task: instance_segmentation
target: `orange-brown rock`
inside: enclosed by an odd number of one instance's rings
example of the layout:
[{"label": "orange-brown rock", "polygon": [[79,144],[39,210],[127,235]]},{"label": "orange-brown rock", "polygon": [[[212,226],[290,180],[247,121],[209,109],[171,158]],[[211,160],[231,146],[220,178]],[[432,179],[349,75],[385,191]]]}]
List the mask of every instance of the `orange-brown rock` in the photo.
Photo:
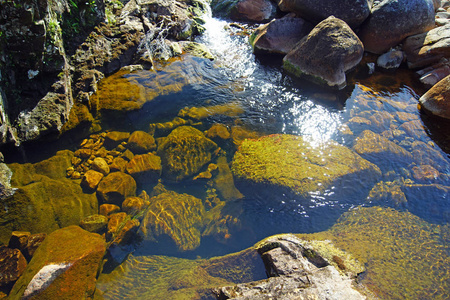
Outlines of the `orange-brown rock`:
[{"label": "orange-brown rock", "polygon": [[130,133],[128,132],[111,131],[106,134],[104,143],[107,148],[111,149],[116,147],[123,142],[126,142],[130,136]]},{"label": "orange-brown rock", "polygon": [[108,230],[108,235],[112,235],[117,232],[121,225],[125,220],[127,218],[127,214],[124,212],[118,212],[120,213],[111,214],[110,217],[107,228]]},{"label": "orange-brown rock", "polygon": [[127,143],[127,147],[134,153],[142,154],[143,153],[147,153],[152,151],[156,149],[156,145],[155,140],[153,136],[143,131],[134,131],[130,136]]},{"label": "orange-brown rock", "polygon": [[94,170],[88,170],[83,176],[82,178],[81,185],[82,186],[85,188],[92,190],[95,190],[104,176],[103,174]]},{"label": "orange-brown rock", "polygon": [[23,276],[21,276],[14,286],[9,296],[12,299],[91,299],[94,293],[96,284],[96,276],[101,265],[106,249],[106,245],[104,240],[100,235],[88,232],[77,226],[70,226],[65,228],[55,231],[49,235],[38,249],[26,269]]},{"label": "orange-brown rock", "polygon": [[99,208],[99,214],[103,215],[107,217],[108,217],[112,214],[119,212],[120,212],[120,207],[116,205],[112,204],[101,204]]},{"label": "orange-brown rock", "polygon": [[446,119],[450,119],[450,75],[449,75],[443,79],[436,84],[422,96],[419,100],[423,109],[430,114],[438,116]]},{"label": "orange-brown rock", "polygon": [[139,197],[127,197],[122,204],[122,211],[123,211],[130,215],[134,215],[138,212],[145,207],[145,203],[143,199]]},{"label": "orange-brown rock", "polygon": [[27,265],[26,259],[22,254],[20,250],[16,249],[7,248],[6,246],[0,246],[0,286],[4,286],[17,280],[21,276],[25,269]]},{"label": "orange-brown rock", "polygon": [[104,177],[98,186],[97,190],[97,194],[102,201],[106,203],[116,204],[120,206],[125,198],[131,196],[136,196],[136,183],[134,179],[130,175],[120,172],[113,172]]},{"label": "orange-brown rock", "polygon": [[214,141],[219,140],[223,140],[230,139],[231,137],[231,135],[228,129],[225,125],[217,123],[216,123],[211,126],[211,127],[205,134],[206,136]]},{"label": "orange-brown rock", "polygon": [[413,173],[413,177],[417,180],[422,181],[427,181],[434,180],[439,177],[439,171],[438,171],[433,167],[429,165],[422,165],[418,166],[414,166],[412,170]]},{"label": "orange-brown rock", "polygon": [[136,155],[131,160],[126,166],[126,172],[136,178],[139,177],[145,177],[146,180],[156,180],[160,177],[161,173],[161,158],[158,156],[151,153],[146,153],[148,154]]},{"label": "orange-brown rock", "polygon": [[118,232],[116,232],[113,236],[113,244],[118,245],[124,245],[130,243],[130,241],[134,238],[137,231],[140,225],[140,222],[136,219],[132,219],[128,216],[121,225]]},{"label": "orange-brown rock", "polygon": [[111,172],[117,172],[117,171],[121,172],[125,172],[126,170],[126,166],[128,162],[127,160],[126,160],[122,157],[117,157],[113,159],[112,163],[109,167]]}]

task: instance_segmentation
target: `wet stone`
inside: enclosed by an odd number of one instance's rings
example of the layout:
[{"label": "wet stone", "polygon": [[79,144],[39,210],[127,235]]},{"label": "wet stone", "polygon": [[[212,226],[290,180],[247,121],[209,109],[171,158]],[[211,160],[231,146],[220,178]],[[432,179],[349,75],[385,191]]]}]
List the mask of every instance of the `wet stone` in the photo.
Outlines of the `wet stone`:
[{"label": "wet stone", "polygon": [[109,174],[110,170],[110,168],[104,158],[98,157],[96,157],[93,161],[91,165],[92,169],[103,174],[105,176]]},{"label": "wet stone", "polygon": [[97,194],[101,200],[102,200],[106,203],[115,204],[120,206],[125,199],[127,197],[136,195],[136,183],[134,179],[130,175],[120,172],[114,172],[103,178],[98,186],[97,190]]},{"label": "wet stone", "polygon": [[156,181],[160,177],[161,171],[161,158],[158,156],[151,153],[147,153],[149,154],[135,155],[126,166],[127,173],[138,179],[143,179],[152,181]]},{"label": "wet stone", "polygon": [[122,204],[122,211],[123,211],[130,215],[134,215],[140,211],[144,208],[145,208],[145,203],[143,199],[139,197],[127,197]]},{"label": "wet stone", "polygon": [[97,214],[96,215],[92,215],[85,218],[81,221],[80,226],[82,228],[87,231],[91,232],[100,233],[106,229],[108,223],[108,219],[106,216]]},{"label": "wet stone", "polygon": [[83,187],[91,190],[95,190],[104,176],[102,173],[92,170],[88,170],[84,175],[82,178],[81,185]]},{"label": "wet stone", "polygon": [[23,253],[25,257],[26,257],[28,261],[32,258],[35,252],[45,239],[46,239],[47,235],[46,233],[36,233],[38,234],[33,234],[28,238],[26,247],[24,248]]},{"label": "wet stone", "polygon": [[4,246],[0,246],[0,286],[3,286],[15,281],[21,276],[27,266],[27,262],[25,258],[22,254],[20,250],[8,248]]},{"label": "wet stone", "polygon": [[112,163],[109,167],[111,172],[125,172],[128,161],[121,157],[117,157],[113,159]]},{"label": "wet stone", "polygon": [[111,236],[115,234],[118,230],[127,217],[127,214],[124,212],[118,212],[120,213],[115,213],[110,215],[109,221],[107,227],[108,231],[108,235]]},{"label": "wet stone", "polygon": [[109,217],[110,215],[115,213],[120,212],[120,207],[116,205],[112,204],[101,204],[99,208],[99,214],[103,215],[104,216]]},{"label": "wet stone", "polygon": [[128,132],[111,131],[106,134],[104,144],[108,149],[112,149],[116,147],[122,143],[122,142],[126,142],[130,136],[130,133]]},{"label": "wet stone", "polygon": [[128,149],[135,153],[139,154],[146,153],[150,152],[156,149],[156,145],[155,140],[153,136],[143,131],[134,131],[130,136],[128,140],[127,145]]}]

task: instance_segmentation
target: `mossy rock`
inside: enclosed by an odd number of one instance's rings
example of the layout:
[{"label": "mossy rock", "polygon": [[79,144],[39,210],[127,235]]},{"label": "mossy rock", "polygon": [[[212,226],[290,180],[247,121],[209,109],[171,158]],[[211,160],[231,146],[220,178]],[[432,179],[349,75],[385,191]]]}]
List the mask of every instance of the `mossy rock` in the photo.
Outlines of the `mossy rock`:
[{"label": "mossy rock", "polygon": [[365,186],[375,183],[381,175],[379,168],[375,165],[362,158],[357,154],[348,148],[331,141],[315,146],[299,136],[278,134],[266,136],[256,140],[245,140],[241,144],[233,159],[232,170],[235,177],[243,186],[247,183],[279,187],[300,195],[307,196],[310,192],[323,191],[337,184],[341,180],[357,180]]},{"label": "mossy rock", "polygon": [[[90,233],[77,226],[70,226],[54,232],[48,236],[36,251],[32,259],[25,270],[24,274],[19,279],[14,286],[9,296],[9,299],[47,299],[92,299],[95,289],[97,273],[101,265],[106,249],[106,244],[103,238],[97,234]],[[33,293],[31,287],[30,281],[36,281],[35,275],[39,273],[50,282],[46,288],[39,289]],[[49,271],[53,269],[53,272],[46,273],[45,270]],[[58,276],[53,275],[60,272]],[[28,298],[24,296],[29,294]]]},{"label": "mossy rock", "polygon": [[150,205],[144,215],[139,232],[144,240],[153,241],[158,241],[164,235],[168,235],[176,245],[179,250],[183,251],[196,249],[200,244],[202,223],[205,212],[205,210],[201,200],[193,196],[186,194],[179,194],[172,191],[168,191],[150,199]]},{"label": "mossy rock", "polygon": [[84,217],[98,213],[98,202],[95,194],[84,194],[79,182],[65,178],[66,169],[71,165],[72,151],[60,151],[55,156],[41,162],[33,164],[10,164],[9,166],[13,172],[12,181],[12,186],[17,189],[13,196],[5,199],[3,203],[8,210],[0,210],[0,241],[7,242],[12,231],[19,230],[34,233],[49,233],[60,228],[72,225],[78,225]]},{"label": "mossy rock", "polygon": [[142,180],[149,181],[155,181],[160,177],[161,173],[161,158],[158,156],[151,153],[147,153],[149,154],[136,155],[127,163],[126,168],[127,173],[131,175],[138,181]]},{"label": "mossy rock", "polygon": [[157,152],[161,159],[163,168],[162,169],[162,176],[172,180],[179,181],[197,174],[204,165],[210,162],[214,151],[217,149],[217,145],[212,141],[204,136],[204,134],[195,128],[187,126],[181,126],[172,131],[167,138],[165,138],[159,146]]},{"label": "mossy rock", "polygon": [[143,131],[134,131],[130,136],[127,143],[127,148],[131,150],[134,153],[139,154],[151,152],[151,151],[156,150],[156,145],[155,140],[153,136]]}]

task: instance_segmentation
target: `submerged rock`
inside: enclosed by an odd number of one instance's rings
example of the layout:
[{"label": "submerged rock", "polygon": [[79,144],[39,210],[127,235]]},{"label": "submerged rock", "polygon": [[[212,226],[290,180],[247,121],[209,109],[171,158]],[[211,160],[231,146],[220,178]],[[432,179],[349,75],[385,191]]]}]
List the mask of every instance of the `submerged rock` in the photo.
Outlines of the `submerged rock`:
[{"label": "submerged rock", "polygon": [[394,70],[398,68],[400,68],[399,67],[403,61],[404,55],[402,51],[398,51],[393,50],[385,53],[377,58],[377,65],[383,69],[388,70]]},{"label": "submerged rock", "polygon": [[134,177],[138,181],[142,180],[151,181],[155,181],[160,177],[161,173],[161,158],[158,156],[151,153],[147,153],[149,154],[135,155],[126,165],[126,172]]},{"label": "submerged rock", "polygon": [[362,158],[350,149],[332,141],[327,142],[321,145],[315,146],[305,140],[301,136],[285,135],[264,136],[257,140],[244,140],[233,157],[232,170],[236,180],[241,182],[240,186],[244,186],[250,183],[262,186],[266,185],[284,188],[291,192],[297,193],[305,196],[314,191],[323,191],[335,185],[339,185],[338,181],[357,179],[363,182],[364,186],[374,183],[381,174],[377,166]]},{"label": "submerged rock", "polygon": [[177,181],[185,179],[198,173],[203,166],[210,162],[214,152],[217,148],[217,145],[212,141],[204,136],[204,134],[195,128],[187,126],[182,126],[173,130],[160,144],[157,151],[158,154],[161,158],[162,170],[163,176],[169,179]]},{"label": "submerged rock", "polygon": [[275,53],[284,55],[290,52],[298,42],[312,30],[313,25],[301,18],[293,17],[289,15],[280,19],[273,19],[270,23],[263,25],[256,29],[249,39],[255,53]]},{"label": "submerged rock", "polygon": [[108,223],[108,219],[106,216],[97,214],[96,215],[92,215],[85,218],[80,222],[80,227],[87,231],[97,233],[102,233],[106,228]]},{"label": "submerged rock", "polygon": [[0,287],[7,285],[16,281],[22,274],[27,266],[27,262],[25,258],[19,249],[12,249],[4,246],[0,246]]},{"label": "submerged rock", "polygon": [[133,153],[140,154],[151,152],[151,151],[156,150],[156,145],[155,140],[152,135],[149,134],[143,131],[135,131],[129,136],[127,144],[127,148],[130,149]]},{"label": "submerged rock", "polygon": [[49,235],[36,252],[33,258],[28,265],[24,274],[15,284],[9,296],[12,299],[92,299],[95,290],[96,276],[106,250],[106,245],[101,235],[90,233],[77,226],[70,226],[63,229],[58,230]]},{"label": "submerged rock", "polygon": [[101,200],[106,203],[115,204],[120,206],[127,197],[136,195],[136,181],[130,175],[120,172],[114,172],[103,178],[98,186],[97,190],[97,194]]},{"label": "submerged rock", "polygon": [[363,44],[347,24],[343,21],[331,16],[317,25],[308,35],[299,42],[297,46],[286,55],[283,60],[283,68],[289,72],[297,76],[306,78],[319,83],[332,87],[343,88],[346,84],[346,78],[345,73],[356,66],[361,61],[364,51]]},{"label": "submerged rock", "polygon": [[13,172],[11,184],[18,189],[11,197],[3,200],[3,205],[9,209],[0,211],[0,240],[7,242],[12,231],[19,230],[34,233],[49,233],[62,227],[78,224],[85,217],[97,213],[98,207],[98,201],[95,194],[84,194],[79,182],[65,178],[66,169],[70,166],[73,155],[71,151],[60,151],[54,157],[34,164],[10,164],[9,166]]},{"label": "submerged rock", "polygon": [[443,79],[436,84],[419,99],[422,108],[427,112],[432,114],[446,119],[450,119],[450,75],[449,75]]},{"label": "submerged rock", "polygon": [[190,195],[186,194],[178,194],[170,190],[150,199],[150,205],[146,211],[139,230],[139,234],[147,241],[158,241],[165,235],[169,236],[179,250],[183,251],[196,249],[200,244],[202,223],[205,210],[201,200]]},{"label": "submerged rock", "polygon": [[433,28],[435,23],[434,18],[435,14],[432,0],[385,0],[375,4],[367,21],[362,25],[358,34],[364,45],[365,50],[377,54],[384,53],[392,47],[397,45],[404,39],[409,36],[427,31]]}]

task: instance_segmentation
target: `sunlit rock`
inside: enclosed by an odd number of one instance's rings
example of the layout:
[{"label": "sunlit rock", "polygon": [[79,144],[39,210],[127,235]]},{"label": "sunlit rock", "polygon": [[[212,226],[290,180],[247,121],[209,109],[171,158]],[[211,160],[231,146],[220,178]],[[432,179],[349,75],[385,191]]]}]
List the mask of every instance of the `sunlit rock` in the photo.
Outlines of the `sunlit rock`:
[{"label": "sunlit rock", "polygon": [[405,195],[401,188],[403,185],[403,183],[394,181],[395,182],[385,182],[381,181],[375,185],[369,193],[367,200],[375,204],[380,205],[385,203],[389,205],[393,205],[397,207],[404,205],[408,202]]},{"label": "sunlit rock", "polygon": [[120,207],[116,205],[112,204],[101,204],[99,208],[99,214],[103,215],[107,217],[108,217],[112,214],[116,213],[120,211]]},{"label": "sunlit rock", "polygon": [[425,111],[429,113],[446,119],[450,119],[450,75],[440,81],[436,84],[419,99],[421,106]]},{"label": "sunlit rock", "polygon": [[97,190],[97,194],[102,201],[112,204],[121,205],[125,198],[136,195],[136,181],[129,175],[124,173],[118,172],[114,172],[103,178],[98,186]]},{"label": "sunlit rock", "polygon": [[249,39],[249,41],[252,46],[255,53],[275,53],[284,55],[291,51],[298,42],[312,30],[313,26],[311,23],[300,18],[294,17],[288,15],[280,19],[273,19],[270,23],[263,25],[256,29]]},{"label": "sunlit rock", "polygon": [[236,180],[240,182],[238,187],[250,184],[267,185],[286,189],[288,191],[300,194],[305,196],[314,191],[323,191],[339,184],[340,180],[359,180],[365,186],[375,182],[381,173],[377,166],[364,159],[348,148],[331,141],[315,146],[299,136],[289,135],[273,135],[263,137],[257,140],[245,140],[240,146],[233,159],[232,170]]},{"label": "sunlit rock", "polygon": [[[268,297],[276,299],[292,299],[296,298],[321,299],[331,298],[336,299],[365,299],[367,298],[353,287],[352,279],[340,274],[336,267],[331,265],[333,261],[341,270],[348,272],[345,259],[347,255],[341,251],[341,255],[344,259],[336,255],[328,261],[319,251],[331,253],[334,247],[330,244],[322,243],[322,248],[317,250],[313,247],[321,243],[310,243],[302,240],[292,235],[279,235],[267,239],[259,243],[256,247],[265,265],[268,279],[215,289],[214,291],[218,298],[238,298],[261,299]],[[360,265],[357,269],[358,274],[365,269]],[[340,252],[334,248],[335,253]]]},{"label": "sunlit rock", "polygon": [[419,68],[439,62],[443,58],[450,58],[450,23],[444,26],[435,28],[427,32],[411,36],[405,39],[404,48],[408,62],[408,66],[411,68]]},{"label": "sunlit rock", "polygon": [[205,58],[210,60],[214,60],[214,56],[213,56],[208,48],[204,45],[196,42],[188,41],[180,41],[179,44],[182,48],[182,51],[186,52],[194,56]]},{"label": "sunlit rock", "polygon": [[218,6],[227,7],[228,17],[235,21],[254,22],[261,23],[270,21],[274,17],[276,10],[275,4],[268,0],[244,0],[234,1],[224,0],[215,1],[217,7]]},{"label": "sunlit rock", "polygon": [[102,180],[104,176],[102,173],[92,170],[88,170],[83,176],[80,185],[85,188],[89,190],[95,190],[100,182]]},{"label": "sunlit rock", "polygon": [[386,0],[375,4],[367,21],[360,28],[359,35],[366,51],[378,54],[384,53],[392,47],[395,46],[408,36],[428,31],[434,27],[434,9],[432,0]]},{"label": "sunlit rock", "polygon": [[134,153],[138,154],[147,153],[152,151],[156,149],[156,145],[155,140],[152,135],[149,134],[143,131],[134,131],[130,136],[127,143],[127,148],[131,150]]},{"label": "sunlit rock", "polygon": [[27,266],[27,262],[25,258],[19,249],[12,249],[5,246],[0,246],[0,287],[5,286],[14,282],[21,276]]},{"label": "sunlit rock", "polygon": [[103,174],[105,176],[109,174],[110,170],[110,168],[104,158],[100,157],[96,157],[93,161],[91,165],[92,169]]},{"label": "sunlit rock", "polygon": [[403,62],[404,56],[403,52],[398,50],[393,50],[385,53],[379,56],[377,60],[377,66],[383,69],[388,70],[394,70],[400,67],[401,63]]},{"label": "sunlit rock", "polygon": [[185,179],[198,173],[205,164],[209,163],[217,146],[214,142],[204,136],[204,134],[195,128],[186,126],[182,126],[173,130],[161,143],[158,147],[157,153],[161,157],[162,171],[163,176],[169,179],[178,181]]},{"label": "sunlit rock", "polygon": [[285,12],[293,12],[302,17],[316,24],[330,16],[334,16],[344,21],[353,28],[357,27],[369,16],[371,8],[372,1],[364,0],[351,1],[349,0],[340,1],[332,0],[326,0],[318,2],[313,0],[278,0],[277,2],[280,9]]},{"label": "sunlit rock", "polygon": [[283,68],[296,76],[303,77],[327,86],[341,88],[345,87],[346,83],[346,78],[345,73],[356,66],[361,61],[364,50],[363,44],[349,26],[343,21],[332,16],[321,22],[286,55],[283,59]]},{"label": "sunlit rock", "polygon": [[49,233],[59,228],[80,223],[84,217],[97,213],[98,201],[95,194],[84,194],[78,182],[66,178],[66,169],[70,166],[73,155],[71,151],[60,151],[55,156],[35,164],[10,164],[9,166],[13,172],[10,184],[18,190],[10,197],[3,200],[2,204],[5,209],[0,209],[0,240],[7,242],[12,231],[19,230],[34,233],[44,232]]},{"label": "sunlit rock", "polygon": [[[23,299],[22,297],[29,299],[33,298],[38,299],[91,299],[95,290],[96,275],[101,263],[106,250],[106,245],[101,235],[90,233],[77,226],[70,226],[65,228],[58,230],[49,235],[36,252],[33,259],[26,268],[25,275],[20,278],[14,286],[10,295],[11,299]],[[59,265],[62,267],[52,268],[49,267],[53,265]],[[40,276],[45,270],[46,276]]]},{"label": "sunlit rock", "polygon": [[161,173],[161,158],[158,156],[151,153],[146,153],[148,154],[136,155],[126,165],[126,172],[134,177],[138,181],[146,180],[147,181],[156,181],[160,177]]},{"label": "sunlit rock", "polygon": [[102,233],[106,228],[108,223],[108,219],[106,216],[97,214],[96,215],[92,215],[85,218],[80,222],[80,227],[89,232]]},{"label": "sunlit rock", "polygon": [[147,241],[152,241],[156,242],[161,239],[164,235],[168,235],[172,239],[176,246],[181,251],[192,250],[196,248],[200,245],[202,222],[205,211],[201,200],[190,195],[186,194],[180,194],[170,191],[159,195],[150,199],[150,206],[146,211],[139,230],[139,234]]},{"label": "sunlit rock", "polygon": [[366,159],[372,162],[377,164],[378,166],[389,167],[394,164],[404,163],[408,164],[412,161],[413,157],[410,153],[400,146],[377,134],[369,130],[365,130],[361,135],[356,138],[353,150]]}]

